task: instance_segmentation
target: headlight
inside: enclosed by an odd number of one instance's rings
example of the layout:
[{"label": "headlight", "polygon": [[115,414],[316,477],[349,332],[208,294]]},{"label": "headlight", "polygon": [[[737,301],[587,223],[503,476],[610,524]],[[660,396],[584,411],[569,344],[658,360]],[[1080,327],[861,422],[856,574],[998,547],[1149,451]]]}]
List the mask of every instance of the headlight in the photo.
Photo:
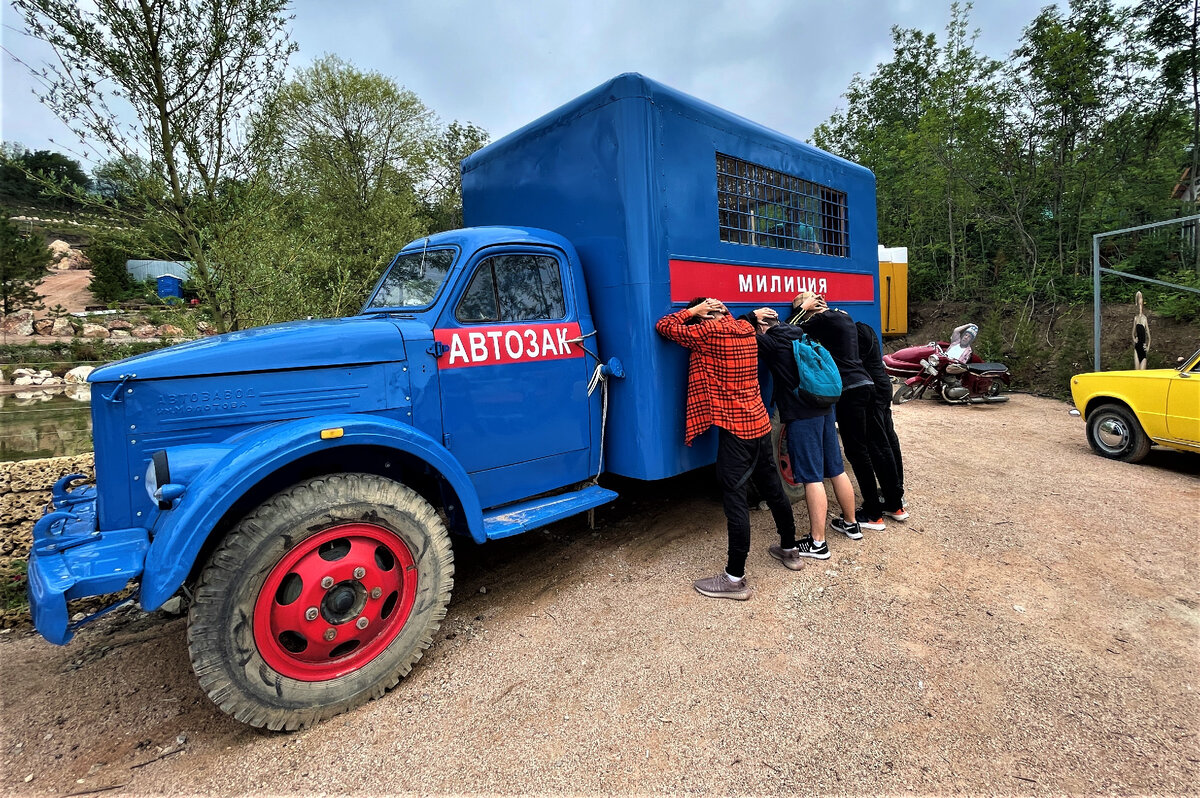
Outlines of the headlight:
[{"label": "headlight", "polygon": [[936,354],[932,354],[929,358],[929,365],[936,367],[940,364],[940,357]]}]

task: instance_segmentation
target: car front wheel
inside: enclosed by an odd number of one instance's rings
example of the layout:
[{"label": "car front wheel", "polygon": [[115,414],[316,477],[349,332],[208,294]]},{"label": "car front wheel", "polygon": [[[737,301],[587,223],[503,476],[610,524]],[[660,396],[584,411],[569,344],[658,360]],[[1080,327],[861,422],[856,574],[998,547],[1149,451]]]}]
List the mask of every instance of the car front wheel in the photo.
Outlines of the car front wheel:
[{"label": "car front wheel", "polygon": [[1088,442],[1096,453],[1107,458],[1133,463],[1138,462],[1145,458],[1150,449],[1151,443],[1134,415],[1128,408],[1114,404],[1105,404],[1093,411],[1087,421],[1087,434]]}]

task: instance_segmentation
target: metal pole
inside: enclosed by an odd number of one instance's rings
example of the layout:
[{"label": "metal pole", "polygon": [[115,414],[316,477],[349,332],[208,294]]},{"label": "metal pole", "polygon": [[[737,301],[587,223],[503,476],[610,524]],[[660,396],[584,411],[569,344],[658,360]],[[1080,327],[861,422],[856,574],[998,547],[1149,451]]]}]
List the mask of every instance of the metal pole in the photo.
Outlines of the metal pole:
[{"label": "metal pole", "polygon": [[1100,354],[1101,317],[1100,253],[1099,242],[1102,234],[1093,235],[1093,279],[1094,313],[1093,343],[1094,347],[1094,371],[1101,371]]}]

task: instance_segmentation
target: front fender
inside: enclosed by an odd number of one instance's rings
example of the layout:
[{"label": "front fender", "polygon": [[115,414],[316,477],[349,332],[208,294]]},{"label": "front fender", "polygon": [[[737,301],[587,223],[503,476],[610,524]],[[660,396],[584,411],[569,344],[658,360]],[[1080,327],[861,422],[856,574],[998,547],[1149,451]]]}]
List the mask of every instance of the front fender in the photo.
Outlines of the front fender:
[{"label": "front fender", "polygon": [[[173,509],[163,514],[154,535],[146,559],[139,602],[146,611],[156,609],[181,587],[211,531],[240,497],[274,471],[299,458],[321,450],[363,445],[384,447],[414,455],[438,471],[457,493],[463,515],[473,538],[479,543],[486,539],[478,497],[466,472],[450,452],[429,436],[411,426],[379,418],[328,415],[268,426],[237,441],[236,446],[193,478]],[[323,441],[320,431],[339,427],[344,431],[340,437]]]}]

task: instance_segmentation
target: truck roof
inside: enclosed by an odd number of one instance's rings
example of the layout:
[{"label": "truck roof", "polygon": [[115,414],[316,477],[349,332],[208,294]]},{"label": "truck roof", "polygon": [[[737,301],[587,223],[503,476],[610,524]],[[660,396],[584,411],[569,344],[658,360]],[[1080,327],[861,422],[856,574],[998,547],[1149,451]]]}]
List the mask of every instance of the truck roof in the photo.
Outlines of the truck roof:
[{"label": "truck roof", "polygon": [[481,149],[464,160],[460,166],[464,174],[491,159],[506,156],[511,148],[522,145],[540,132],[555,127],[603,106],[623,99],[642,98],[669,111],[685,114],[720,129],[744,131],[760,142],[774,141],[788,149],[800,148],[809,150],[826,159],[836,159],[852,169],[871,174],[866,168],[721,108],[635,72],[627,72],[617,76]]},{"label": "truck roof", "polygon": [[569,242],[563,236],[548,230],[531,227],[509,226],[482,226],[452,230],[434,234],[413,242],[406,246],[402,252],[420,251],[424,247],[434,247],[450,245],[458,247],[464,251],[473,251],[481,247],[502,244],[527,244],[548,245],[571,251]]}]

